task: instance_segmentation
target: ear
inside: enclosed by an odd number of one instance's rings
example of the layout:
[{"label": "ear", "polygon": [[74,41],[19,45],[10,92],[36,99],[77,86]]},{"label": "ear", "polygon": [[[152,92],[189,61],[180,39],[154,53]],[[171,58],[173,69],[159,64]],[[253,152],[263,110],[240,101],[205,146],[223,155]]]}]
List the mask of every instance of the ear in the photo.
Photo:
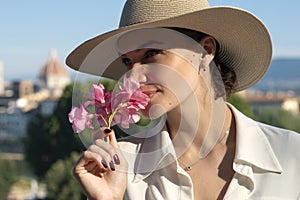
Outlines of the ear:
[{"label": "ear", "polygon": [[201,39],[200,44],[205,50],[206,52],[203,56],[203,64],[206,66],[208,66],[214,58],[215,55],[217,50],[217,43],[215,39],[213,37],[209,36],[205,36],[205,37]]},{"label": "ear", "polygon": [[205,37],[201,39],[200,44],[207,52],[209,54],[212,56],[215,56],[217,49],[217,43],[215,39],[213,37],[209,36],[205,36]]}]

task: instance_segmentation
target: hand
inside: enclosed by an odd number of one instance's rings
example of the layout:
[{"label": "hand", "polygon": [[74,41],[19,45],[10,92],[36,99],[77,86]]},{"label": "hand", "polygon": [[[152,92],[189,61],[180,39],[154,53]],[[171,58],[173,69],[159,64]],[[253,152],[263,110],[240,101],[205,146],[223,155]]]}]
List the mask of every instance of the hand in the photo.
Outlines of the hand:
[{"label": "hand", "polygon": [[[74,166],[72,171],[74,176],[79,182],[85,193],[90,200],[98,199],[105,200],[122,199],[127,185],[127,174],[128,166],[127,162],[121,152],[119,147],[113,130],[109,133],[103,133],[110,129],[102,128],[99,133],[95,134],[94,144],[92,145],[83,153]],[[109,136],[110,143],[105,142],[103,139],[105,136]]]}]

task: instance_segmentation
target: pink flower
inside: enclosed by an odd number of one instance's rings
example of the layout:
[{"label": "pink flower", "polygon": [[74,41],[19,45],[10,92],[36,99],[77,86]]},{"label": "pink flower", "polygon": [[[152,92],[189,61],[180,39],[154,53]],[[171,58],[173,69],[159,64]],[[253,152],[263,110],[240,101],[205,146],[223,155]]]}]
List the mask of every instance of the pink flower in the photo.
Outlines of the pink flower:
[{"label": "pink flower", "polygon": [[147,105],[149,101],[149,97],[145,94],[139,90],[137,90],[131,95],[130,100],[128,103],[131,105],[132,105],[138,109],[145,109],[145,108]]},{"label": "pink flower", "polygon": [[[124,128],[128,128],[130,123],[137,123],[141,117],[139,111],[141,109],[145,109],[149,101],[149,97],[145,94],[141,92],[139,83],[129,78],[124,77],[124,81],[122,85],[118,83],[118,91],[111,91],[105,92],[105,87],[101,84],[96,85],[94,84],[92,85],[90,91],[83,96],[88,100],[79,107],[81,108],[73,107],[69,115],[69,120],[72,124],[73,129],[76,134],[82,131],[86,128],[90,129],[94,129],[92,124],[92,120],[94,117],[100,126],[105,126],[109,128],[114,125],[119,124]],[[95,108],[91,109],[91,106],[95,106]],[[88,111],[93,110],[93,112]]]},{"label": "pink flower", "polygon": [[94,127],[92,125],[92,116],[85,108],[84,104],[79,107],[81,108],[75,107],[73,107],[71,111],[68,115],[70,123],[72,123],[72,127],[75,133],[78,133],[82,131],[86,128],[94,129]]},{"label": "pink flower", "polygon": [[116,124],[120,124],[123,128],[129,128],[129,124],[132,123],[137,123],[140,119],[141,118],[139,112],[138,112],[139,110],[134,107],[128,106],[121,108],[115,115],[114,119],[114,123]]},{"label": "pink flower", "polygon": [[92,101],[94,105],[100,105],[104,103],[105,103],[104,92],[105,94],[104,90],[104,86],[101,84],[97,85],[93,84],[90,90],[87,94],[84,95],[84,97]]},{"label": "pink flower", "polygon": [[123,89],[120,84],[118,89],[123,90],[129,93],[130,94],[132,94],[139,89],[140,85],[138,82],[128,77],[124,76],[123,81]]},{"label": "pink flower", "polygon": [[98,123],[103,127],[104,126],[108,126],[109,118],[112,113],[111,99],[112,97],[112,89],[104,94],[104,104],[98,105],[96,109],[96,115]]},{"label": "pink flower", "polygon": [[148,104],[149,98],[146,94],[142,93],[140,89],[139,90],[140,85],[139,83],[129,78],[125,77],[124,78],[123,86],[119,84],[118,87],[120,91],[118,93],[114,94],[113,95],[112,100],[112,104],[111,102],[113,113],[116,109],[117,111],[115,114],[113,123],[120,124],[123,128],[127,128],[129,127],[129,123],[137,123],[140,119],[139,109],[145,109],[146,105]]},{"label": "pink flower", "polygon": [[145,109],[145,108],[149,101],[149,97],[140,90],[140,84],[137,82],[129,78],[124,77],[124,83],[123,87],[119,85],[120,93],[125,93],[128,95],[128,99],[127,100],[128,106],[133,106],[137,108],[138,110],[141,109]]}]

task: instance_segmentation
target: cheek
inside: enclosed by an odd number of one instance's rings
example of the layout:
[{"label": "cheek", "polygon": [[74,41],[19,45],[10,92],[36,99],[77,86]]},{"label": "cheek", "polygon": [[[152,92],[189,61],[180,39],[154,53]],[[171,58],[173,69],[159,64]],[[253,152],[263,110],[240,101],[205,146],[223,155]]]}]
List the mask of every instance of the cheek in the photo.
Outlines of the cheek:
[{"label": "cheek", "polygon": [[197,87],[198,81],[198,74],[194,67],[183,60],[179,59],[174,60],[170,59],[168,63],[163,63],[166,65],[153,65],[149,66],[147,73],[147,77],[149,81],[162,86],[163,89],[152,97],[150,102],[147,108],[144,112],[147,117],[156,116],[152,118],[157,118],[163,114],[170,111],[176,107],[190,96],[194,94]]},{"label": "cheek", "polygon": [[189,91],[194,92],[199,85],[199,77],[197,73],[195,71],[194,73],[186,75],[187,78],[185,80],[187,81],[187,85],[189,85]]},{"label": "cheek", "polygon": [[172,110],[179,105],[179,103],[178,99],[175,94],[170,91],[166,89],[162,92],[157,93],[156,95],[152,97],[148,105],[144,111],[143,110],[143,114],[151,119],[155,119]]},{"label": "cheek", "polygon": [[191,66],[187,66],[186,68],[185,66],[185,70],[182,70],[182,69],[179,71],[178,72],[182,78],[186,83],[186,85],[189,85],[189,87],[195,89],[197,86],[199,79],[199,75],[197,70],[195,70],[195,68]]},{"label": "cheek", "polygon": [[189,87],[189,89],[187,90],[193,91],[197,87],[199,75],[198,73],[198,69],[186,60],[179,58],[177,58],[176,62],[172,63],[174,64],[169,66],[173,66],[173,70],[177,73],[180,78],[180,82],[179,80],[177,84],[182,83],[185,87]]},{"label": "cheek", "polygon": [[192,71],[186,71],[180,74],[181,78],[182,76],[182,81],[173,88],[174,94],[178,98],[180,102],[182,102],[190,96],[195,94],[195,93],[199,88],[199,77],[198,73],[194,70],[190,70]]}]

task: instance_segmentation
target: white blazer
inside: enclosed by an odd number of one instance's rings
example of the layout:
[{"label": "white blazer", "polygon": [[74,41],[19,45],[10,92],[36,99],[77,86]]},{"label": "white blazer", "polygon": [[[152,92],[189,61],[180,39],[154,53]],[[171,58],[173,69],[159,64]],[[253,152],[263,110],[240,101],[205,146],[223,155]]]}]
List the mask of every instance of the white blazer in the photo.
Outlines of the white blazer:
[{"label": "white blazer", "polygon": [[[232,167],[235,172],[234,176],[226,192],[224,199],[229,200],[291,200],[300,199],[300,135],[294,132],[274,127],[257,122],[245,116],[231,105],[229,105],[233,111],[236,122],[236,141],[237,141],[235,158]],[[193,200],[193,187],[191,179],[188,174],[178,164],[174,153],[168,133],[163,130],[161,133],[146,139],[130,137],[119,142],[121,148],[124,152],[129,164],[128,186],[125,194],[124,199],[135,200]],[[155,156],[146,152],[154,152],[155,150],[160,149]]]}]

